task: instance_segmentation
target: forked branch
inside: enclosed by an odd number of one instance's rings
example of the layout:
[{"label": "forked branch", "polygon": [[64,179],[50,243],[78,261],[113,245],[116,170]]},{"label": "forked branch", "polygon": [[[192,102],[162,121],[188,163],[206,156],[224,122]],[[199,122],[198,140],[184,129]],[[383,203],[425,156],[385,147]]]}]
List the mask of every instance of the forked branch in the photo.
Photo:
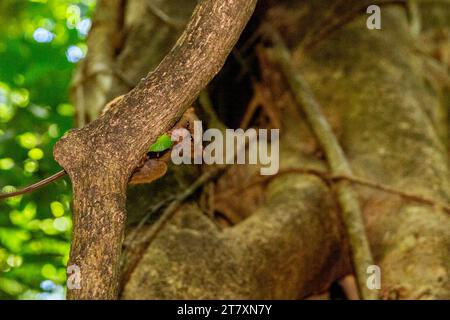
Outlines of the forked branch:
[{"label": "forked branch", "polygon": [[126,185],[133,171],[148,148],[157,137],[171,128],[207,84],[221,68],[249,19],[256,5],[256,0],[203,0],[198,4],[186,29],[172,50],[163,60],[156,70],[141,81],[137,87],[123,97],[105,114],[83,128],[71,132],[57,143],[54,150],[54,157],[67,172],[72,180],[74,193],[74,231],[69,265],[76,265],[81,271],[81,289],[68,289],[68,299],[113,299],[117,297],[119,284],[119,268],[125,218]]}]

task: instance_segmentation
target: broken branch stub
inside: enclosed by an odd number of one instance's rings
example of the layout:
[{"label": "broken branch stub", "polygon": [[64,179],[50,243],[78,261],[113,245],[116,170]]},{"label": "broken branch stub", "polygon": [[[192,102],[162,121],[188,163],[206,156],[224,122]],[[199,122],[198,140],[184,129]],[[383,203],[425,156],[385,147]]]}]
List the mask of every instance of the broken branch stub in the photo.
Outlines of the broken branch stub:
[{"label": "broken branch stub", "polygon": [[74,130],[55,144],[54,155],[55,159],[67,172],[72,180],[74,193],[74,231],[69,266],[76,265],[81,273],[80,289],[68,289],[68,299],[112,299],[117,297],[119,274],[119,265],[125,218],[125,195],[127,182],[148,147],[157,137],[171,128],[206,85],[221,68],[249,19],[256,5],[256,0],[226,0],[222,1],[204,0],[198,4],[188,25],[173,49],[163,60],[156,70],[145,78],[113,108],[98,119],[81,129]]}]

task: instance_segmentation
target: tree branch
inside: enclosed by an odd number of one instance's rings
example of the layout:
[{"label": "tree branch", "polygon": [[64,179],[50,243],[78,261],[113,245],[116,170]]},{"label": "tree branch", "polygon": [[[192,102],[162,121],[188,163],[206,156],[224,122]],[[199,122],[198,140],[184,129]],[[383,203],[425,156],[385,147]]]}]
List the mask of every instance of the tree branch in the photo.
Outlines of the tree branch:
[{"label": "tree branch", "polygon": [[55,145],[54,154],[56,160],[67,172],[72,180],[74,193],[74,234],[69,265],[76,265],[80,268],[82,281],[80,290],[68,290],[68,299],[109,299],[118,297],[120,250],[122,242],[125,218],[125,199],[126,185],[133,171],[148,148],[157,137],[171,128],[200,92],[221,68],[249,19],[256,5],[256,0],[203,0],[196,8],[189,24],[173,49],[164,59],[155,71],[140,82],[137,87],[127,94],[108,112],[82,129],[72,131]]}]

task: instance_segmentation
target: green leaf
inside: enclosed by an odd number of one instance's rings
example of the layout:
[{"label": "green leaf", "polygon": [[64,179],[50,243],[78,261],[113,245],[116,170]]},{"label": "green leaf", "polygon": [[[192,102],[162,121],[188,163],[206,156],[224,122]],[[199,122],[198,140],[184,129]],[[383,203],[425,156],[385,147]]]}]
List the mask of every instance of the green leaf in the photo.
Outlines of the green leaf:
[{"label": "green leaf", "polygon": [[170,136],[166,134],[164,134],[157,139],[157,140],[149,149],[150,152],[161,152],[166,150],[172,147],[173,143]]}]

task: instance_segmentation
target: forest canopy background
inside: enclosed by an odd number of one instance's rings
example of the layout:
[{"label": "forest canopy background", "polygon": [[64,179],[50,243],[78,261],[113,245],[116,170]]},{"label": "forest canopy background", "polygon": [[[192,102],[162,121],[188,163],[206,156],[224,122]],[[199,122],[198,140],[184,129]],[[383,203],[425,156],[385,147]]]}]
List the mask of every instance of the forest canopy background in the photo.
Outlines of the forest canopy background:
[{"label": "forest canopy background", "polygon": [[[0,5],[0,185],[3,193],[33,183],[60,170],[52,155],[54,143],[73,126],[74,107],[69,101],[69,86],[76,63],[85,56],[87,50],[85,40],[91,25],[91,15],[95,6],[95,0],[1,0]],[[72,223],[70,213],[71,187],[65,180],[61,180],[40,191],[0,202],[0,299],[47,299],[63,297]]]}]

